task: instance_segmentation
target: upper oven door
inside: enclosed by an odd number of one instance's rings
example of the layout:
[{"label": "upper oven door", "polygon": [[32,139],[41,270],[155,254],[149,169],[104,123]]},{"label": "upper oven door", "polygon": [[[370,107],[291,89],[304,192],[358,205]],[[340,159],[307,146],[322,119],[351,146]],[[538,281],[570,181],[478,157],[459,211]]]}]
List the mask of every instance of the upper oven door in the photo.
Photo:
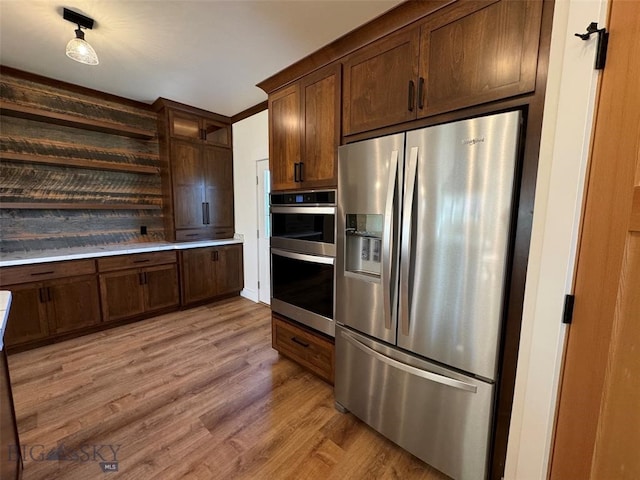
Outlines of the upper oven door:
[{"label": "upper oven door", "polygon": [[273,205],[271,209],[271,246],[312,254],[330,256],[335,256],[336,251],[335,244],[335,206],[279,206]]}]

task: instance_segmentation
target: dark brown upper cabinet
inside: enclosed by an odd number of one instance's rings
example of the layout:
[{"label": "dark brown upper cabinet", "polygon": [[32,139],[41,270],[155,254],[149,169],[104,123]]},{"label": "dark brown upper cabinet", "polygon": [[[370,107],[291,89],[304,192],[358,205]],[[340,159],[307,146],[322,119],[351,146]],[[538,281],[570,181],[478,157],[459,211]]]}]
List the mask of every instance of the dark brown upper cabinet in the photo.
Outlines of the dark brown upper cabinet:
[{"label": "dark brown upper cabinet", "polygon": [[341,73],[340,64],[333,64],[309,74],[296,82],[269,95],[270,168],[272,181],[272,190],[287,190],[336,186],[337,148],[340,143],[340,125]]},{"label": "dark brown upper cabinet", "polygon": [[233,166],[231,146],[231,127],[229,118],[160,98],[154,105],[158,113],[160,148],[162,163],[161,173],[164,202],[163,207],[166,238],[171,241],[185,241],[233,237],[234,230]]},{"label": "dark brown upper cabinet", "polygon": [[416,94],[418,70],[419,40],[419,28],[412,28],[385,37],[359,50],[344,61],[343,112],[344,135],[348,135],[416,119]]},{"label": "dark brown upper cabinet", "polygon": [[169,122],[170,134],[172,138],[201,142],[226,147],[230,147],[231,144],[230,125],[185,112],[176,110],[169,110]]},{"label": "dark brown upper cabinet", "polygon": [[534,91],[537,66],[538,48],[543,2],[538,0],[488,0],[484,1],[461,1],[428,17],[417,26],[412,26],[367,45],[344,59],[343,115],[344,135],[350,135]]},{"label": "dark brown upper cabinet", "polygon": [[427,20],[421,27],[419,95],[418,116],[422,117],[527,93],[534,91],[536,77],[539,39],[543,2],[535,0],[523,1],[502,0],[491,2],[471,2],[461,5],[456,18],[446,15]]}]

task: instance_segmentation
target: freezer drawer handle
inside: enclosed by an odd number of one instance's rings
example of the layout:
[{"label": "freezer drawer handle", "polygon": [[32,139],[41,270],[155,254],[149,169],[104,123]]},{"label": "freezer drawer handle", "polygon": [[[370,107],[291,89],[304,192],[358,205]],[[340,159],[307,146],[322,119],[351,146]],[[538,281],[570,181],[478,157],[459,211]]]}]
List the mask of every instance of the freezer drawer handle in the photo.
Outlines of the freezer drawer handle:
[{"label": "freezer drawer handle", "polygon": [[423,370],[393,359],[382,354],[363,344],[355,338],[343,331],[342,336],[350,343],[364,352],[391,366],[408,373],[441,384],[474,393],[477,393],[477,386],[453,379],[448,377]]}]

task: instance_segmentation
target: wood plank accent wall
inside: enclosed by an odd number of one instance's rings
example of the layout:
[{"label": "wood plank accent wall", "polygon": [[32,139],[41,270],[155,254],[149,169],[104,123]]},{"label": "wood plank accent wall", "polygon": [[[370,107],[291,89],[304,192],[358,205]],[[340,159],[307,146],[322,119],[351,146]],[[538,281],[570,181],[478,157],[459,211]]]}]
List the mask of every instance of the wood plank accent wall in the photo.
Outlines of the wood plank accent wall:
[{"label": "wood plank accent wall", "polygon": [[[0,84],[0,252],[10,252],[58,248],[163,241],[162,198],[156,116],[151,109],[133,102],[60,82],[56,82],[10,69],[3,69]],[[140,235],[140,226],[147,226],[147,235]]]}]

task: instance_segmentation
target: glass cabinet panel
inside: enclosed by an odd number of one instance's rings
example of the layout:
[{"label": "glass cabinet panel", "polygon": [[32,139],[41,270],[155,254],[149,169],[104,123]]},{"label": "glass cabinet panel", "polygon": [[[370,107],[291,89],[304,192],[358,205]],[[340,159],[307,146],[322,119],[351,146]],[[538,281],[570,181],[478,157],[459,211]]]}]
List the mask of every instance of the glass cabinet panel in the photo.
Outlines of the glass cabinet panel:
[{"label": "glass cabinet panel", "polygon": [[202,139],[202,135],[200,127],[200,121],[199,117],[181,113],[170,111],[169,122],[170,120],[170,132],[171,136],[176,137],[194,140],[198,140]]}]

